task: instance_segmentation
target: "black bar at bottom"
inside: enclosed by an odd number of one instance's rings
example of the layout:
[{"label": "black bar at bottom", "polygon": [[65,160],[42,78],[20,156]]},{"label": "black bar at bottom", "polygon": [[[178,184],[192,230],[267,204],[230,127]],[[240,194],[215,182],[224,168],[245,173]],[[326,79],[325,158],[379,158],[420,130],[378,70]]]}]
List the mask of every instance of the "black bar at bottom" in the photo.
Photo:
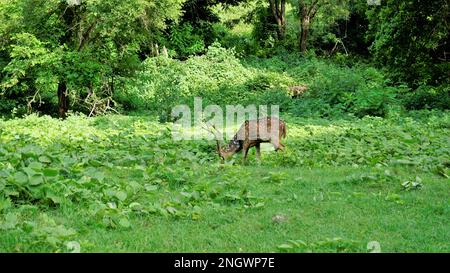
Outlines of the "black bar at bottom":
[{"label": "black bar at bottom", "polygon": [[180,273],[203,272],[257,272],[261,273],[270,272],[314,272],[322,270],[354,270],[360,272],[370,269],[382,272],[391,267],[392,263],[400,265],[403,271],[409,269],[415,269],[426,264],[441,265],[445,266],[450,256],[449,254],[361,254],[310,254],[252,253],[174,253],[104,254],[0,254],[0,264],[4,266],[9,265],[15,269],[21,269],[28,266],[34,271],[40,269],[46,272],[53,270],[60,272],[66,269],[81,271],[90,270],[97,268],[104,272],[108,270],[130,272],[176,272]]}]

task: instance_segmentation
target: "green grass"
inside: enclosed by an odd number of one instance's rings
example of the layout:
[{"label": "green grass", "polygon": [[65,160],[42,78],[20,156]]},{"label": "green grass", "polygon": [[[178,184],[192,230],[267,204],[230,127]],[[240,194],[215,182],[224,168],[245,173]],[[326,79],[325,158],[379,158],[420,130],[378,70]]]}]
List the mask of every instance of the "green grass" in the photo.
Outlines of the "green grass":
[{"label": "green grass", "polygon": [[[252,150],[248,164],[241,164],[241,154],[225,165],[219,164],[213,142],[203,141],[174,142],[170,137],[169,126],[157,123],[154,119],[140,116],[108,116],[89,119],[81,116],[73,116],[64,121],[36,116],[0,122],[0,252],[68,252],[67,242],[79,243],[83,252],[367,252],[367,243],[378,241],[382,252],[450,252],[450,182],[448,178],[448,114],[439,117],[383,119],[370,118],[345,120],[299,119],[285,117],[288,127],[287,150],[279,154],[264,148],[262,162],[257,162]],[[402,184],[406,181],[418,182],[419,186],[406,189]]]}]

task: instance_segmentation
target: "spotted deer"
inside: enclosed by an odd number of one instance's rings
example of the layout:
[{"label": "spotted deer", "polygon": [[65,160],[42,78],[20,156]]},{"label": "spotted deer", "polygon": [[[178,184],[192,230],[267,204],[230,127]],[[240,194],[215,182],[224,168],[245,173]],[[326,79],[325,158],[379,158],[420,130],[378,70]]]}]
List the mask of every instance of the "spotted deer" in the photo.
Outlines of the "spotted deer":
[{"label": "spotted deer", "polygon": [[302,96],[308,90],[308,86],[304,85],[296,85],[298,86],[293,86],[289,87],[289,93],[291,94],[291,98],[298,98]]},{"label": "spotted deer", "polygon": [[230,157],[243,149],[244,161],[247,159],[248,151],[251,147],[255,147],[257,158],[260,159],[260,144],[269,142],[272,143],[276,151],[283,150],[285,146],[280,142],[281,138],[286,138],[286,126],[285,122],[275,117],[266,117],[255,120],[246,120],[241,126],[229,143],[223,147],[221,147],[217,133],[220,134],[214,126],[216,138],[217,150],[222,161]]}]

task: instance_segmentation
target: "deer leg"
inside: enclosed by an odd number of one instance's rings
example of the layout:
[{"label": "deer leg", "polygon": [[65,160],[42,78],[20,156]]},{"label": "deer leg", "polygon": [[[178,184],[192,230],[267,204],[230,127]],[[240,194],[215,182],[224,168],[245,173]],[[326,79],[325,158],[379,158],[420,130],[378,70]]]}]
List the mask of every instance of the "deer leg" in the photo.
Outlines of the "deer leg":
[{"label": "deer leg", "polygon": [[243,160],[245,163],[247,159],[248,151],[250,147],[247,143],[244,143],[243,148],[244,157],[243,155]]},{"label": "deer leg", "polygon": [[261,154],[260,151],[260,143],[259,143],[255,145],[256,151],[256,155],[259,161],[260,159]]}]

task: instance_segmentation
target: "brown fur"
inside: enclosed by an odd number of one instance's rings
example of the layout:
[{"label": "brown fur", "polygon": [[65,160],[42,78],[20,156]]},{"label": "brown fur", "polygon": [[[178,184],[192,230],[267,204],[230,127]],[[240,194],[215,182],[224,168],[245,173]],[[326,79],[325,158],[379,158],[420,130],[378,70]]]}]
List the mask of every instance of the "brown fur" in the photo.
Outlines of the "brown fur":
[{"label": "brown fur", "polygon": [[303,95],[308,89],[309,88],[305,85],[296,85],[298,86],[293,86],[289,87],[289,92],[292,98],[297,98]]},{"label": "brown fur", "polygon": [[[226,146],[221,148],[218,139],[217,142],[217,147],[219,154],[222,159],[226,159],[230,157],[241,150],[244,152],[244,162],[247,158],[248,151],[251,147],[255,147],[257,152],[257,157],[260,158],[260,143],[271,142],[274,146],[276,151],[284,149],[285,146],[280,142],[281,139],[286,137],[286,126],[285,122],[275,117],[266,117],[256,120],[246,120],[241,126],[233,138]],[[278,128],[272,132],[272,124],[276,124],[278,121]]]}]

